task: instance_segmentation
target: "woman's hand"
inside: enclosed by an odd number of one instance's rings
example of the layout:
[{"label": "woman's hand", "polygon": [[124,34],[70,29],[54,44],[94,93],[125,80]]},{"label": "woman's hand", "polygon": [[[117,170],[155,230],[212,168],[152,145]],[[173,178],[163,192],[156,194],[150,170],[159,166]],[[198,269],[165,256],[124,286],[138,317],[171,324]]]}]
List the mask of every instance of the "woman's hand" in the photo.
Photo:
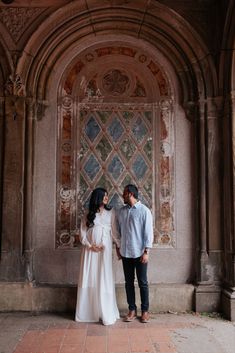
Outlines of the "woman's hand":
[{"label": "woman's hand", "polygon": [[103,251],[105,247],[103,246],[105,245],[102,245],[92,244],[90,248],[89,249],[94,252],[99,252]]}]

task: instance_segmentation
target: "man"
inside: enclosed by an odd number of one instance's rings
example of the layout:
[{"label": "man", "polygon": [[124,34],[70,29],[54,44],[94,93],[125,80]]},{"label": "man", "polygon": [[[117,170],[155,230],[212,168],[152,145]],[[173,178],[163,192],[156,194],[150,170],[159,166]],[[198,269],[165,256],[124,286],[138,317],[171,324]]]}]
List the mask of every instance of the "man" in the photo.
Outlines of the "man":
[{"label": "man", "polygon": [[117,218],[121,240],[120,243],[120,248],[116,248],[119,259],[122,259],[125,281],[125,285],[127,300],[129,307],[129,312],[123,321],[129,322],[133,321],[137,316],[137,309],[135,299],[135,289],[134,285],[135,273],[136,272],[140,292],[141,304],[141,309],[142,313],[140,322],[145,323],[149,321],[149,291],[147,277],[147,266],[149,258],[149,251],[152,246],[153,238],[153,226],[152,215],[149,209],[138,200],[138,190],[135,185],[129,184],[124,188],[123,197],[125,205],[119,211]]}]

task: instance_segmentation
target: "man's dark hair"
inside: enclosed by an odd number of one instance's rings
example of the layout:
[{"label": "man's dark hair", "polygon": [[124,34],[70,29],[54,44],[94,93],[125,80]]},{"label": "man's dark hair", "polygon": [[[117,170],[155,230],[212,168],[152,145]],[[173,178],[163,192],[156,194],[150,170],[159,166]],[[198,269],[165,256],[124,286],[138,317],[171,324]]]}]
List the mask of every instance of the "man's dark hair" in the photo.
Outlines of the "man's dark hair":
[{"label": "man's dark hair", "polygon": [[136,186],[132,184],[128,184],[124,189],[128,190],[129,193],[132,193],[135,199],[138,199],[138,188]]}]

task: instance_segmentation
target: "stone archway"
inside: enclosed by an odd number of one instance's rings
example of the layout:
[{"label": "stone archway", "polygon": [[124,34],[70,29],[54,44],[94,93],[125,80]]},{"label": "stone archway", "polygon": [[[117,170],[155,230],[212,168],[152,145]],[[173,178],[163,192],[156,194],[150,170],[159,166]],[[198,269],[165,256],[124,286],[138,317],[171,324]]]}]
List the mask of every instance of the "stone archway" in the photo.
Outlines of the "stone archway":
[{"label": "stone archway", "polygon": [[[62,184],[57,184],[57,176],[62,174],[57,168],[62,168],[61,159],[55,160],[62,148],[69,160],[69,145],[57,144],[59,135],[63,130],[57,119],[59,109],[59,122],[63,122],[64,111],[75,111],[74,117],[79,117],[77,109],[84,92],[79,90],[81,79],[77,79],[85,67],[81,68],[79,62],[84,60],[79,56],[93,46],[106,48],[113,44],[127,48],[134,46],[150,54],[153,64],[157,63],[168,78],[173,109],[161,106],[160,84],[154,86],[153,76],[158,76],[159,71],[152,65],[146,71],[146,83],[141,75],[134,86],[138,97],[131,97],[130,103],[143,99],[143,104],[157,104],[158,113],[161,111],[174,113],[175,163],[172,172],[175,176],[174,197],[176,207],[170,211],[168,205],[163,205],[162,215],[166,225],[175,213],[176,246],[155,249],[152,257],[153,265],[150,270],[150,280],[153,284],[161,282],[179,284],[191,283],[195,278],[195,266],[198,268],[198,281],[209,286],[217,280],[213,275],[217,270],[207,275],[205,268],[210,267],[210,239],[220,237],[220,220],[218,176],[218,149],[214,148],[218,139],[217,109],[210,98],[218,95],[215,69],[210,53],[191,25],[170,9],[158,2],[130,1],[123,7],[90,0],[89,7],[83,7],[82,2],[73,2],[64,7],[62,11],[57,11],[46,20],[30,38],[17,65],[17,70],[25,86],[25,105],[19,109],[25,119],[21,125],[26,124],[27,138],[24,146],[17,150],[17,156],[25,156],[25,150],[27,159],[23,188],[27,190],[23,205],[18,211],[19,219],[25,219],[24,227],[19,232],[20,245],[27,262],[27,278],[38,283],[75,284],[80,250],[73,246],[69,247],[71,236],[66,233],[60,246],[55,245],[62,233],[57,233],[61,199],[58,194]],[[96,70],[89,76],[87,94],[92,101],[101,95],[92,93],[95,87]],[[125,62],[132,57],[125,52],[125,61],[117,67],[108,67],[112,70],[126,71]],[[169,179],[167,160],[162,163],[163,178]],[[195,249],[195,238],[198,242],[198,262],[196,266],[193,256]],[[65,92],[71,83],[77,94]],[[207,173],[210,160],[215,161],[209,175]],[[217,252],[216,248],[212,256],[212,270]],[[168,128],[162,129],[162,136],[167,136]],[[133,56],[133,60],[143,65],[137,57]],[[165,116],[159,126],[164,127]],[[143,91],[149,99],[140,96]],[[208,114],[214,114],[208,123]],[[122,279],[118,274],[117,281],[122,283]],[[215,202],[218,207],[210,207]],[[112,71],[102,72],[109,75]],[[169,244],[167,235],[164,240]],[[88,63],[92,56],[88,54]]]}]

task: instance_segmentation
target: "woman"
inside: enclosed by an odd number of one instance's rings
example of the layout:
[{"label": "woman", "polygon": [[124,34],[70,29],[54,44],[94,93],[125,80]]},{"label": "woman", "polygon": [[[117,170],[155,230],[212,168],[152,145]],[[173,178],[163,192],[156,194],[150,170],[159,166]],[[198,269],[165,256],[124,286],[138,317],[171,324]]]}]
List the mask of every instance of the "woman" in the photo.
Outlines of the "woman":
[{"label": "woman", "polygon": [[96,188],[91,195],[88,212],[81,222],[80,239],[83,246],[81,257],[81,263],[79,277],[75,320],[79,322],[96,322],[102,319],[103,325],[111,325],[119,318],[119,314],[116,301],[115,288],[112,266],[112,241],[119,245],[118,236],[116,228],[115,212],[107,206],[108,200],[108,195],[106,190],[102,188]]}]

